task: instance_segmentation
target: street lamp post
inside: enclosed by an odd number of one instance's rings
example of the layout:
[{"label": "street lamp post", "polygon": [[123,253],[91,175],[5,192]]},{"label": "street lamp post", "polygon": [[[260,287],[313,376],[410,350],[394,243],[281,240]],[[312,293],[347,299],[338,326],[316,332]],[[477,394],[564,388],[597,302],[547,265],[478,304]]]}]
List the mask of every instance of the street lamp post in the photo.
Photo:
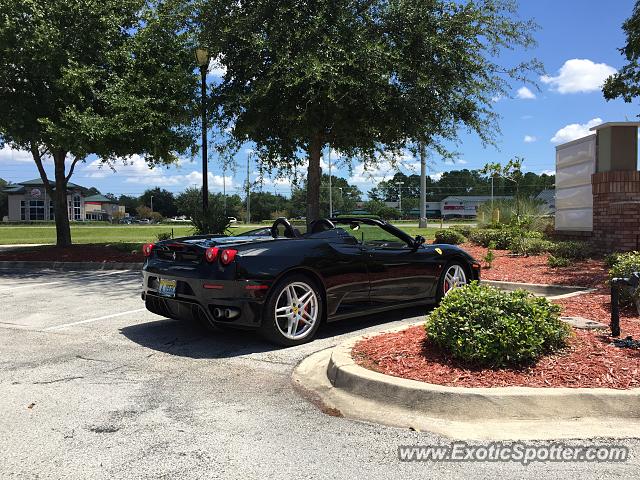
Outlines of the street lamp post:
[{"label": "street lamp post", "polygon": [[150,207],[152,214],[153,212],[153,195],[151,195],[150,198]]},{"label": "street lamp post", "polygon": [[202,121],[202,177],[202,199],[203,215],[206,215],[208,207],[208,184],[207,151],[207,128],[206,93],[206,76],[210,61],[209,51],[204,48],[197,48],[195,52],[196,59],[201,73],[201,99]]},{"label": "street lamp post", "polygon": [[402,215],[401,195],[402,184],[403,186],[404,184],[404,182],[395,182],[395,183],[398,187],[399,202],[398,207],[398,208]]}]

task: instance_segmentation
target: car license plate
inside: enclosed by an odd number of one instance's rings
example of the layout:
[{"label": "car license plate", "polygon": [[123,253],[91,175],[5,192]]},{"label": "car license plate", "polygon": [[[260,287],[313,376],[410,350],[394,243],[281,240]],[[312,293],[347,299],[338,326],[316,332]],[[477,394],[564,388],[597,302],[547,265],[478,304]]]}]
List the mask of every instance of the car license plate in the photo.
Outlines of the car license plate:
[{"label": "car license plate", "polygon": [[176,280],[160,279],[158,291],[159,295],[169,297],[175,297],[175,294],[177,282]]}]

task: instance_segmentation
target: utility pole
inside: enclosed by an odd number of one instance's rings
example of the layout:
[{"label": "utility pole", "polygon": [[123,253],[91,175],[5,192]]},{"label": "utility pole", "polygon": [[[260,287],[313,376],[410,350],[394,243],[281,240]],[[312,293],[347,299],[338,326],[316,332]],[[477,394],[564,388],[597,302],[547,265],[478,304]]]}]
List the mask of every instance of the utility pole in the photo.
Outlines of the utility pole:
[{"label": "utility pole", "polygon": [[332,179],[331,158],[331,147],[329,143],[328,153],[328,157],[329,177],[329,218],[333,218],[332,196]]},{"label": "utility pole", "polygon": [[247,182],[246,189],[247,187],[246,193],[247,215],[247,224],[251,223],[250,222],[250,168],[250,155],[247,155]]},{"label": "utility pole", "polygon": [[224,214],[226,217],[227,213],[227,209],[226,188],[226,164],[223,164],[223,204]]},{"label": "utility pole", "polygon": [[420,153],[421,172],[420,181],[420,209],[419,228],[427,228],[426,205],[426,151],[425,144],[421,141],[419,145]]},{"label": "utility pole", "polygon": [[208,160],[207,145],[208,141],[207,136],[207,129],[206,90],[206,76],[210,62],[209,51],[205,48],[197,48],[195,52],[196,59],[200,69],[201,77],[201,104],[202,138],[201,142],[202,162],[202,203],[203,213],[206,219],[208,207]]},{"label": "utility pole", "polygon": [[153,211],[153,195],[151,195],[150,198],[150,207],[152,213]]}]

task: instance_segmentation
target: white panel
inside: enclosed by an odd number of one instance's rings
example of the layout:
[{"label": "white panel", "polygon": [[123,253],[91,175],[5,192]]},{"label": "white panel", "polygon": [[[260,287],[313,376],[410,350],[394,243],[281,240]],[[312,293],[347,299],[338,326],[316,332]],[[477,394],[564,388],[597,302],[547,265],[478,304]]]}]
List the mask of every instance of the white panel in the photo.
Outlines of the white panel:
[{"label": "white panel", "polygon": [[595,160],[596,150],[596,135],[591,135],[579,140],[573,141],[563,145],[556,146],[556,167],[561,168],[575,163],[588,162]]},{"label": "white panel", "polygon": [[587,231],[591,231],[593,227],[593,216],[592,209],[569,209],[565,210],[556,211],[555,222],[555,226],[556,230]]},{"label": "white panel", "polygon": [[590,161],[584,162],[563,167],[558,167],[556,173],[556,188],[560,188],[571,187],[579,185],[591,185],[591,176],[595,171],[595,161]]},{"label": "white panel", "polygon": [[577,187],[559,189],[556,193],[556,205],[561,204],[563,209],[573,209],[577,208],[586,209],[592,208],[593,200],[591,184]]},{"label": "white panel", "polygon": [[595,171],[596,135],[589,136],[557,147],[556,152],[556,205],[555,226],[556,230],[585,231],[592,231],[593,225],[593,201],[591,181],[591,176]]}]

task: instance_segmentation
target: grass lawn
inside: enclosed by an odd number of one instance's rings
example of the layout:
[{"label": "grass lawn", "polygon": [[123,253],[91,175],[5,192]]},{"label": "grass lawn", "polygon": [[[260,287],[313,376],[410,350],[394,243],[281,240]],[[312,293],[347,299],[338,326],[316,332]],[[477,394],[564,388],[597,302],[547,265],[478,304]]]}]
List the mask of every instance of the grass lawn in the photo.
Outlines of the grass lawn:
[{"label": "grass lawn", "polygon": [[[159,233],[169,232],[173,230],[174,236],[188,236],[191,232],[191,227],[187,225],[112,225],[98,226],[72,225],[71,230],[73,243],[140,243],[156,241]],[[11,226],[0,226],[0,244],[44,244],[55,243],[56,237],[55,226],[51,225],[43,226],[32,225],[24,226],[9,225]],[[420,234],[429,240],[433,239],[435,228],[420,229],[416,227],[399,227],[413,236]],[[241,225],[232,229],[232,235],[237,235],[251,229],[258,228],[258,225]]]}]

